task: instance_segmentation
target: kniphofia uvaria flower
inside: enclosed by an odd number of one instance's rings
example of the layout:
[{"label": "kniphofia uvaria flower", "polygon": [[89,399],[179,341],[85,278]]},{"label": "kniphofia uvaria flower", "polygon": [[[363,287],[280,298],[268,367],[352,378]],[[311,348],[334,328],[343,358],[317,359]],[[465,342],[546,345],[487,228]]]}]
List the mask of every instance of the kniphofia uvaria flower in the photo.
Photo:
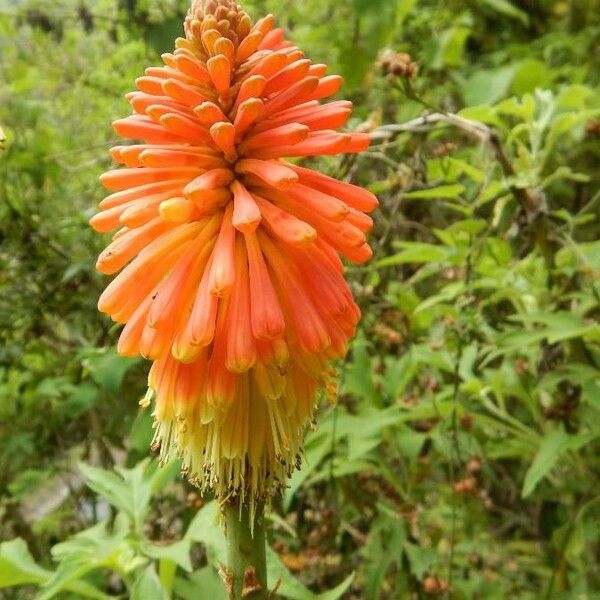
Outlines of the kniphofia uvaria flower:
[{"label": "kniphofia uvaria flower", "polygon": [[163,55],[164,66],[148,68],[128,97],[134,114],[113,124],[118,135],[136,142],[112,148],[112,157],[125,167],[107,172],[100,180],[111,193],[90,223],[100,233],[118,229],[96,265],[103,274],[119,273],[100,297],[99,308],[124,326],[117,348],[125,356],[141,355],[152,361],[146,402],[155,401],[155,444],[164,459],[175,450],[193,482],[222,499],[236,496],[253,506],[281,488],[300,460],[301,441],[321,387],[331,387],[331,363],[344,355],[361,314],[344,279],[340,256],[359,264],[372,256],[364,235],[373,225],[368,213],[377,206],[377,199],[369,192],[284,159],[362,152],[369,144],[368,134],[338,132],[351,115],[350,101],[321,102],[339,90],[342,78],[326,74],[326,65],[312,63],[267,16],[255,23],[233,0],[196,0],[185,21],[185,38],[177,38],[174,52]]}]

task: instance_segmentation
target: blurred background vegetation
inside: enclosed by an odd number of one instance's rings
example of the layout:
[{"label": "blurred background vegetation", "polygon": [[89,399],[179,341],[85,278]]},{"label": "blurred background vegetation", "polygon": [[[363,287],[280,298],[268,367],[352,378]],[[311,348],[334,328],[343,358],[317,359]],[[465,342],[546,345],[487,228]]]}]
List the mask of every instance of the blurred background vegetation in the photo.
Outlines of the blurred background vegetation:
[{"label": "blurred background vegetation", "polygon": [[[270,11],[315,62],[324,62],[347,79],[342,93],[356,104],[351,127],[374,132],[373,148],[359,157],[321,160],[321,169],[369,187],[382,200],[372,240],[376,258],[368,265],[347,271],[365,318],[341,372],[339,402],[321,407],[318,427],[308,433],[304,466],[271,514],[270,578],[283,598],[393,600],[409,598],[582,600],[600,598],[600,281],[600,244],[598,240],[600,139],[600,3],[594,0],[248,0],[243,4],[256,17]],[[114,350],[118,329],[95,310],[103,280],[93,269],[102,242],[86,225],[103,193],[96,178],[108,167],[112,120],[129,112],[123,97],[146,66],[158,63],[180,31],[188,0],[0,0],[0,123],[5,135],[0,163],[0,598],[131,598],[140,600],[225,598],[216,573],[223,551],[213,503],[200,499],[173,466],[160,470],[147,459],[151,418],[137,403],[145,388],[145,363],[119,358]]]}]

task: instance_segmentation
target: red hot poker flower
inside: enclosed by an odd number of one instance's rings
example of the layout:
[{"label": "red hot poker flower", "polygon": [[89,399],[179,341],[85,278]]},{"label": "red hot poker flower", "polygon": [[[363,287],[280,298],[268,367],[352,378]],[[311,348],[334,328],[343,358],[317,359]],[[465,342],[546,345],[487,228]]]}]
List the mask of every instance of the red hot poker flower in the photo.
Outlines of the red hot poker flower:
[{"label": "red hot poker flower", "polygon": [[373,222],[366,214],[377,206],[377,199],[366,190],[285,161],[283,157],[303,157],[361,152],[370,144],[367,134],[337,132],[350,116],[351,102],[320,102],[340,89],[341,77],[326,74],[326,65],[314,64],[275,27],[271,14],[254,24],[233,0],[196,0],[185,21],[186,38],[177,39],[175,52],[163,55],[165,66],[150,68],[136,82],[138,91],[127,95],[134,114],[113,124],[118,135],[142,142],[112,148],[112,157],[125,167],[105,173],[100,180],[111,193],[90,223],[99,233],[119,229],[96,263],[102,274],[118,274],[99,299],[99,309],[125,325],[117,348],[125,356],[141,355],[153,361],[146,403],[155,398],[155,444],[164,460],[173,449],[182,457],[185,469],[202,490],[213,489],[218,497],[237,495],[253,504],[282,487],[298,461],[304,429],[313,412],[317,390],[328,383],[331,362],[343,356],[361,314],[344,279],[340,256],[360,264],[372,256],[365,237]]}]

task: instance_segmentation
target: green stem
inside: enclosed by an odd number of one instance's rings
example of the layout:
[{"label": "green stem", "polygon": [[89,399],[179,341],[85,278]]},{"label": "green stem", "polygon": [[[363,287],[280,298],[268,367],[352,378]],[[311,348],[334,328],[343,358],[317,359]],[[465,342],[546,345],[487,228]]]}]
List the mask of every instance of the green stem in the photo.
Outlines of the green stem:
[{"label": "green stem", "polygon": [[266,544],[263,506],[257,505],[254,526],[251,527],[249,507],[245,505],[240,508],[238,501],[226,504],[225,511],[226,534],[228,549],[228,569],[226,575],[227,579],[226,583],[229,593],[230,600],[266,600],[268,596],[266,565]]}]

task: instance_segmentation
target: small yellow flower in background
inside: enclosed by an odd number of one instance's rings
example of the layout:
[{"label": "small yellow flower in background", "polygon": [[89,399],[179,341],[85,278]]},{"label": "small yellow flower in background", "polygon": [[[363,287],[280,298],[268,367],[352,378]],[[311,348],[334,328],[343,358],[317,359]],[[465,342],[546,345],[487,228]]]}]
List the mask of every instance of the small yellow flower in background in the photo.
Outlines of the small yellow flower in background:
[{"label": "small yellow flower in background", "polygon": [[342,81],[322,64],[314,64],[284,36],[270,15],[253,24],[249,16],[232,0],[195,1],[185,21],[185,38],[177,38],[174,52],[163,55],[164,66],[148,68],[128,98],[134,114],[113,124],[118,135],[143,142],[112,148],[112,156],[125,167],[107,172],[100,180],[111,193],[90,223],[100,233],[119,228],[96,265],[103,274],[119,273],[100,297],[99,309],[125,325],[117,347],[124,356],[141,355],[153,361],[145,402],[155,401],[155,443],[163,460],[176,451],[190,479],[203,491],[212,490],[220,500],[235,497],[254,506],[282,488],[299,462],[304,430],[313,413],[318,390],[324,386],[330,396],[336,392],[331,380],[331,362],[344,356],[361,314],[344,279],[340,255],[359,264],[372,257],[365,235],[373,225],[368,213],[378,205],[371,192],[288,162],[284,158],[361,152],[369,146],[369,134],[338,132],[352,114],[350,101],[320,102],[338,91]]}]

